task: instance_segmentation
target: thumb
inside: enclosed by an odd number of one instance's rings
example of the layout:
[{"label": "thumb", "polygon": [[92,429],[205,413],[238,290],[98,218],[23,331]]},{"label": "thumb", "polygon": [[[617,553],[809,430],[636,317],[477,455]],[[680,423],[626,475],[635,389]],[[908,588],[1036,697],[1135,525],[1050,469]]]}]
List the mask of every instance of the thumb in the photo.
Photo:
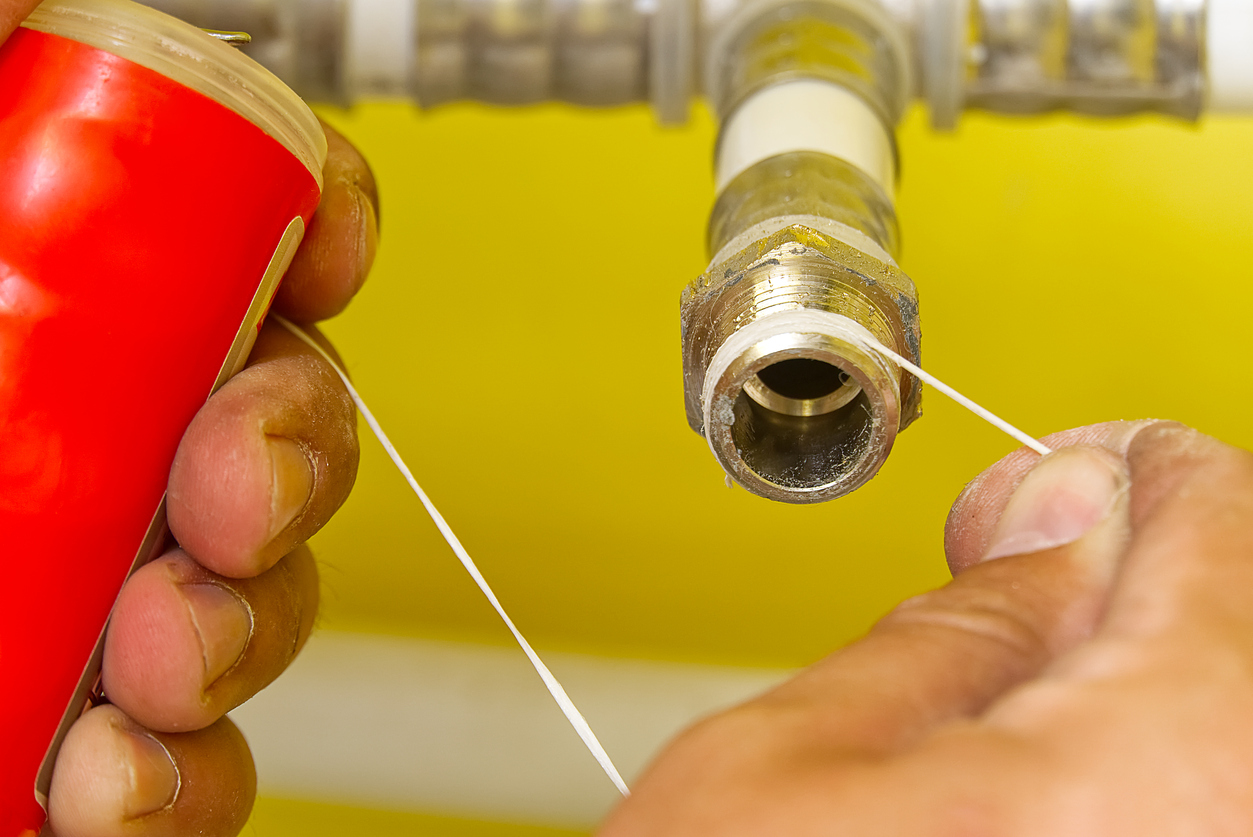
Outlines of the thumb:
[{"label": "thumb", "polygon": [[846,771],[902,752],[943,722],[977,715],[1011,687],[1038,674],[1050,661],[1089,634],[1103,611],[1114,571],[1124,552],[1128,528],[1128,477],[1118,455],[1092,447],[1064,448],[1038,462],[1019,485],[998,519],[986,559],[971,566],[946,587],[905,602],[859,640],[757,699],[694,726],[668,747],[635,785],[633,796],[616,810],[601,835],[777,834],[814,833],[806,824],[810,801],[802,789],[819,787],[821,799],[831,799]]},{"label": "thumb", "polygon": [[986,557],[943,588],[905,602],[875,626],[865,638],[835,654],[763,698],[766,703],[823,715],[824,744],[845,752],[884,755],[907,747],[935,725],[954,718],[973,716],[1014,685],[1034,676],[1050,661],[1091,634],[1104,608],[1114,572],[1125,550],[1129,528],[1128,478],[1121,458],[1105,449],[1071,446],[1042,459],[1018,486],[997,522]]}]

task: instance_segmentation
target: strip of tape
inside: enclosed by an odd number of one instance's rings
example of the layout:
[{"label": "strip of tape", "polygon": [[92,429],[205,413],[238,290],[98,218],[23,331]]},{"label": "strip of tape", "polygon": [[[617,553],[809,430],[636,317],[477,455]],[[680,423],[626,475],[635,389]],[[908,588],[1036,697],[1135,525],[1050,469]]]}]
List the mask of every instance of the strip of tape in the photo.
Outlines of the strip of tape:
[{"label": "strip of tape", "polygon": [[[561,685],[511,619],[467,551],[411,472],[345,373],[323,348],[299,327],[277,314],[271,313],[270,317],[308,345],[334,369],[369,427],[423,505],[442,536],[512,634],[567,719],[589,751],[621,794],[629,797],[629,788],[589,725]],[[878,353],[1041,455],[1049,455],[1051,449],[976,403],[879,342],[870,332],[851,320],[841,317],[847,327],[845,337],[859,340],[867,350]]]},{"label": "strip of tape", "polygon": [[867,334],[871,348],[884,356],[911,374],[935,388],[973,413],[996,427],[1042,456],[1048,456],[1053,451],[1033,437],[1002,419],[898,354],[884,346],[872,336]]},{"label": "strip of tape", "polygon": [[441,514],[421,487],[343,370],[307,333],[280,315],[271,313],[270,317],[312,348],[327,361],[341,379],[354,403],[369,427],[419,499],[444,539],[510,631],[575,731],[614,785],[623,796],[630,796],[629,788],[589,725],[561,685],[516,626],[464,547]]}]

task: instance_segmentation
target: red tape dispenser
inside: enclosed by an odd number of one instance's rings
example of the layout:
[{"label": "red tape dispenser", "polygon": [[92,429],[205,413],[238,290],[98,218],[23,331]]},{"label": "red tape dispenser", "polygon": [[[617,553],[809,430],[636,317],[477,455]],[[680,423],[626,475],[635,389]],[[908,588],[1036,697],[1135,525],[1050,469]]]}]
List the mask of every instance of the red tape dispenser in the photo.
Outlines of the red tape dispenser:
[{"label": "red tape dispenser", "polygon": [[89,704],[97,681],[102,634],[114,601],[129,573],[167,546],[163,499],[169,470],[183,431],[210,394],[244,364],[270,301],[319,201],[326,148],[319,122],[299,98],[260,65],[205,32],[127,0],[48,0],[0,48],[0,568],[0,837],[37,834],[57,748],[68,728]]}]

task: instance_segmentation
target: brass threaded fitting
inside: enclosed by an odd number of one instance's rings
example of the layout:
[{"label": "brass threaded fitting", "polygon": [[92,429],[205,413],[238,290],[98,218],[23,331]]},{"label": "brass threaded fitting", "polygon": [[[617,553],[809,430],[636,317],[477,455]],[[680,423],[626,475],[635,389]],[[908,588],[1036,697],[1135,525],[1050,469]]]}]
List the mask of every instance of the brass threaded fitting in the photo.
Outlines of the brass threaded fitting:
[{"label": "brass threaded fitting", "polygon": [[723,247],[706,272],[683,291],[681,306],[685,401],[689,425],[707,438],[717,460],[736,482],[761,496],[793,503],[822,502],[848,493],[871,479],[886,458],[898,432],[920,415],[920,384],[865,347],[863,333],[918,363],[920,355],[920,333],[915,285],[877,244],[850,227],[816,216],[790,216],[750,228]]}]

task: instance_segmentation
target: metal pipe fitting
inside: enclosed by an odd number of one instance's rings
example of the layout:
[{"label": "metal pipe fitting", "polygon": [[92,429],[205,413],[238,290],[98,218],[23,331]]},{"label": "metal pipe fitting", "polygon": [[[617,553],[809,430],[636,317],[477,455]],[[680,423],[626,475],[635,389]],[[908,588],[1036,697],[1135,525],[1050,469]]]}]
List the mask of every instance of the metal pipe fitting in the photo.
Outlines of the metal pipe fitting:
[{"label": "metal pipe fitting", "polygon": [[[247,32],[253,39],[242,50],[272,71],[306,100],[347,105],[360,93],[349,89],[344,65],[349,33],[348,0],[149,0],[146,4],[203,28]],[[392,54],[379,55],[381,61],[392,61]],[[386,73],[393,75],[400,71],[390,68]]]},{"label": "metal pipe fitting", "polygon": [[710,215],[707,242],[709,252],[717,254],[751,228],[779,219],[789,219],[803,216],[840,224],[862,234],[861,246],[888,262],[899,249],[899,230],[892,201],[878,183],[854,164],[825,153],[806,150],[778,154],[760,161],[738,175],[722,191]]},{"label": "metal pipe fitting", "polygon": [[888,260],[867,255],[874,245],[851,229],[811,216],[771,221],[785,226],[762,238],[769,226],[753,227],[716,257],[712,269],[684,291],[681,307],[685,397],[689,424],[706,438],[715,457],[734,482],[763,497],[793,503],[820,503],[854,491],[875,475],[888,456],[898,432],[919,415],[920,388],[875,351],[865,335],[916,356],[919,337],[916,297],[912,283]]},{"label": "metal pipe fitting", "polygon": [[555,98],[592,106],[650,100],[663,124],[685,121],[689,99],[703,91],[721,114],[731,113],[741,99],[788,76],[829,80],[859,94],[892,125],[915,94],[927,100],[936,127],[951,128],[966,107],[1018,114],[1065,108],[1103,116],[1149,110],[1194,120],[1205,106],[1222,111],[1253,111],[1253,15],[1246,0],[148,0],[151,5],[207,28],[248,31],[255,39],[246,50],[309,100],[347,104],[364,97],[408,98],[424,106],[468,98],[511,105]]},{"label": "metal pipe fitting", "polygon": [[[793,503],[822,502],[847,494],[874,476],[888,456],[897,434],[920,414],[920,387],[876,352],[867,336],[917,361],[921,350],[916,289],[885,249],[897,241],[895,213],[879,185],[851,164],[820,152],[797,152],[768,158],[737,177],[722,194],[711,217],[710,240],[718,250],[706,272],[682,292],[681,311],[685,404],[689,425],[704,437],[730,479],[762,497]],[[802,214],[783,214],[786,207]]]},{"label": "metal pipe fitting", "polygon": [[556,99],[587,105],[608,105],[642,100],[648,98],[648,19],[636,0],[418,0],[417,57],[414,96],[423,106],[468,98],[510,105]]},{"label": "metal pipe fitting", "polygon": [[1150,110],[1195,120],[1203,109],[1205,93],[1204,50],[1206,0],[975,0],[972,9],[972,49],[968,50],[966,106],[1001,112],[1026,113],[1063,109],[1098,115],[1114,115]]},{"label": "metal pipe fitting", "polygon": [[965,106],[1019,113],[1065,108],[1101,115],[1150,110],[1196,119],[1207,97],[1215,108],[1253,111],[1253,15],[1248,0],[152,0],[198,25],[250,31],[256,38],[249,50],[307,97],[344,103],[370,96],[410,98],[425,106],[465,98],[513,105],[553,98],[599,106],[649,99],[663,122],[683,122],[690,97],[703,90],[722,120],[716,156],[718,198],[709,223],[710,266],[681,298],[686,414],[732,479],[760,495],[790,502],[816,502],[845,494],[874,476],[901,430],[919,415],[919,386],[873,352],[874,340],[917,362],[920,351],[917,293],[895,262],[900,239],[892,203],[897,165],[893,128],[914,95],[924,95],[937,127],[952,127]]},{"label": "metal pipe fitting", "polygon": [[718,115],[728,115],[743,101],[763,88],[795,79],[812,79],[830,82],[856,94],[888,124],[895,125],[912,99],[911,53],[904,32],[880,0],[748,0],[735,5],[734,11],[708,30],[704,49],[703,88]]},{"label": "metal pipe fitting", "polygon": [[714,104],[725,114],[719,138],[717,176],[720,193],[709,223],[709,244],[714,256],[706,273],[684,291],[681,302],[685,403],[689,425],[704,436],[718,462],[734,482],[765,498],[795,503],[821,502],[847,494],[874,476],[885,461],[898,433],[919,414],[920,388],[874,349],[876,342],[917,360],[920,340],[916,288],[893,261],[899,238],[891,197],[897,172],[893,126],[908,98],[911,74],[906,38],[880,4],[866,0],[760,0],[729,16],[711,42],[705,80]]}]

